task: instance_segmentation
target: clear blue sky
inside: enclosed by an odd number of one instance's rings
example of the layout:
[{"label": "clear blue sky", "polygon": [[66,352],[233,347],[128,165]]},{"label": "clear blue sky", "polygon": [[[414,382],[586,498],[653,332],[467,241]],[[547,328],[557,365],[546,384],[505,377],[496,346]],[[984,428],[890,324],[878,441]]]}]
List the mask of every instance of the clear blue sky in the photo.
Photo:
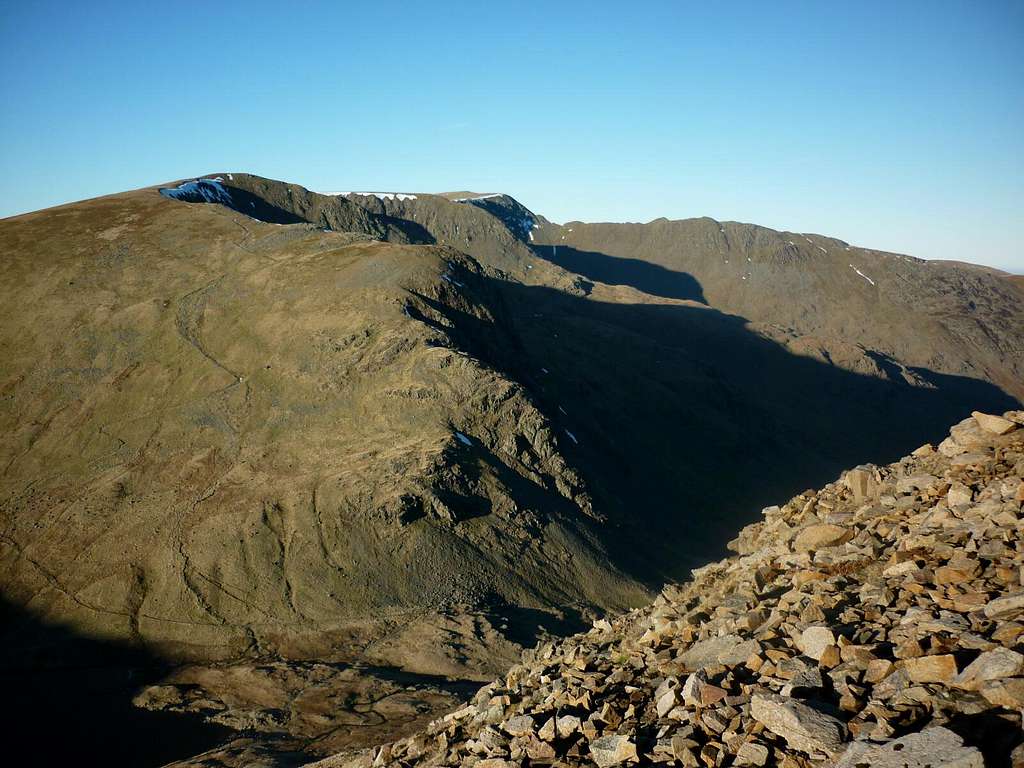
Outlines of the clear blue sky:
[{"label": "clear blue sky", "polygon": [[969,260],[1024,271],[1024,2],[496,3],[487,1],[271,3],[23,2],[0,4],[0,216],[216,170],[252,172],[322,189],[506,191],[553,220],[642,220],[706,215],[837,236],[857,244],[935,258]]}]

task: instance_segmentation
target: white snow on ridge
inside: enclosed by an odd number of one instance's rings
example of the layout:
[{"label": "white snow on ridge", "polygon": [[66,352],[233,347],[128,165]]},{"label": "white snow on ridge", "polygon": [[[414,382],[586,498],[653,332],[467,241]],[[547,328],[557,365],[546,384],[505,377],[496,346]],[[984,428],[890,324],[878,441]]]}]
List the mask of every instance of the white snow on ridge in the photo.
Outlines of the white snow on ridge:
[{"label": "white snow on ridge", "polygon": [[415,194],[391,192],[350,191],[325,191],[317,193],[329,196],[345,196],[349,195],[368,196],[374,196],[382,200],[414,200],[418,198]]},{"label": "white snow on ridge", "polygon": [[222,184],[222,177],[198,179],[186,182],[174,188],[164,188],[159,190],[160,194],[166,197],[191,202],[198,202],[219,203],[230,206],[233,202],[229,194]]},{"label": "white snow on ridge", "polygon": [[850,267],[860,276],[869,282],[872,286],[876,285],[875,281],[874,281],[866,275],[853,265],[849,264]]},{"label": "white snow on ridge", "polygon": [[478,200],[482,200],[495,198],[503,196],[503,193],[491,193],[493,194],[488,194],[471,197],[460,198],[456,198],[451,201],[453,202],[468,202]]}]

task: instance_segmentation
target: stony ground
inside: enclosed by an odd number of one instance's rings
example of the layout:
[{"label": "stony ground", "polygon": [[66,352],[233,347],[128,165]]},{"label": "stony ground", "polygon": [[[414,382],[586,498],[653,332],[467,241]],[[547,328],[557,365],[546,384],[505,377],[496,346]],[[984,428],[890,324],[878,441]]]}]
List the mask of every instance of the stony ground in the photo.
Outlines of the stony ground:
[{"label": "stony ground", "polygon": [[649,607],[596,623],[589,632],[539,646],[499,679],[480,689],[470,704],[430,724],[422,733],[385,746],[320,761],[318,768],[369,766],[605,766],[660,763],[683,766],[812,766],[938,768],[1024,765],[1021,724],[1024,701],[1024,568],[1021,509],[1024,493],[1024,410],[998,416],[977,413],[956,426],[938,447],[926,445],[889,467],[862,466],[845,473],[839,481],[764,510],[764,520],[745,528],[730,545],[737,555],[694,571],[692,582],[667,588]]}]

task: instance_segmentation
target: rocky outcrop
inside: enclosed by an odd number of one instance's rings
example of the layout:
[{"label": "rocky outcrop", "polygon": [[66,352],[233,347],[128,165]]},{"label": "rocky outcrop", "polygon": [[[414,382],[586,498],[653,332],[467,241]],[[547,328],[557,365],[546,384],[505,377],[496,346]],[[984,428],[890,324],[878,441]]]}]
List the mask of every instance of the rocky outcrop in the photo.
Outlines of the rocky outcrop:
[{"label": "rocky outcrop", "polygon": [[480,690],[469,704],[438,720],[416,736],[357,754],[339,755],[316,764],[321,768],[368,766],[479,766],[668,764],[686,766],[877,766],[967,768],[1024,763],[1021,724],[1024,694],[1024,543],[1021,507],[1024,497],[1024,411],[996,415],[977,413],[956,426],[939,450],[928,444],[891,466],[860,466],[820,490],[802,493],[781,506],[765,508],[763,520],[745,528],[730,545],[738,554],[694,571],[692,581],[666,588],[652,605],[596,624],[589,632],[539,646],[501,677]]}]

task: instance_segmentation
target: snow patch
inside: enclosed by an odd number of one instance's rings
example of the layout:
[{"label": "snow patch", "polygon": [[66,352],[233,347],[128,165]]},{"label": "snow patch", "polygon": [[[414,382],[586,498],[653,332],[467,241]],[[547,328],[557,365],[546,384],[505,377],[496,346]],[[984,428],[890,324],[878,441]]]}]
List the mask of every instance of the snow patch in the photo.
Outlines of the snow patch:
[{"label": "snow patch", "polygon": [[381,200],[414,200],[418,198],[415,194],[388,192],[350,191],[326,191],[317,193],[329,196],[345,196],[349,195],[366,196],[374,196]]},{"label": "snow patch", "polygon": [[503,196],[503,193],[492,193],[483,195],[453,199],[452,202],[456,202],[460,203],[465,202],[469,202],[479,200],[491,199]]},{"label": "snow patch", "polygon": [[859,270],[858,268],[851,264],[849,265],[856,273],[867,281],[873,286],[877,284],[874,281],[869,277]]},{"label": "snow patch", "polygon": [[456,430],[455,435],[459,441],[468,446],[472,446],[473,444],[469,437],[462,433]]},{"label": "snow patch", "polygon": [[565,430],[566,434],[572,439],[574,443],[578,445],[579,443],[578,439],[576,437],[570,430],[566,429]]},{"label": "snow patch", "polygon": [[463,285],[462,283],[456,280],[452,277],[446,274],[442,274],[441,277],[444,280],[458,287],[462,287]]},{"label": "snow patch", "polygon": [[233,202],[228,192],[222,184],[223,179],[219,177],[214,178],[204,178],[186,182],[174,188],[163,188],[159,190],[160,194],[169,198],[190,202],[196,202],[219,203],[224,205],[231,206]]}]

